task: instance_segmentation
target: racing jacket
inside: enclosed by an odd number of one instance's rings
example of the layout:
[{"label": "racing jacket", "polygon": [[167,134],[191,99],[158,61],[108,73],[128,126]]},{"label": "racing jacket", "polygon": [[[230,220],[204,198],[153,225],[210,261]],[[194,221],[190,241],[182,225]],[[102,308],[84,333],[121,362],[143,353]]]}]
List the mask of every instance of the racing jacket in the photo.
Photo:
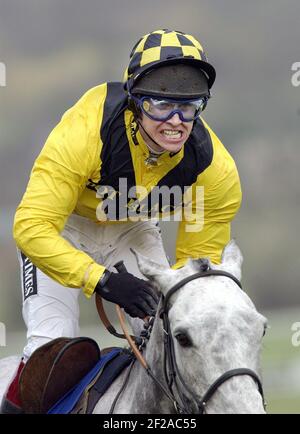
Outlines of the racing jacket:
[{"label": "racing jacket", "polygon": [[[100,224],[107,224],[149,218],[170,218],[179,214],[179,226],[176,245],[176,268],[182,266],[188,258],[209,257],[214,264],[220,262],[222,250],[230,239],[230,223],[239,208],[241,200],[241,191],[238,173],[233,159],[217,137],[201,117],[195,121],[192,132],[181,150],[174,154],[168,152],[162,153],[152,165],[148,148],[139,132],[132,112],[128,109],[127,96],[121,82],[100,84],[86,92],[73,107],[66,111],[61,120],[50,134],[40,154],[34,164],[24,196],[16,211],[14,225],[14,237],[19,248],[41,270],[64,286],[82,288],[87,297],[91,296],[97,283],[104,272],[105,267],[95,262],[88,254],[75,248],[60,235],[70,214],[74,213],[88,218]],[[162,201],[163,191],[169,193],[169,204]],[[176,192],[171,194],[175,186]]]}]

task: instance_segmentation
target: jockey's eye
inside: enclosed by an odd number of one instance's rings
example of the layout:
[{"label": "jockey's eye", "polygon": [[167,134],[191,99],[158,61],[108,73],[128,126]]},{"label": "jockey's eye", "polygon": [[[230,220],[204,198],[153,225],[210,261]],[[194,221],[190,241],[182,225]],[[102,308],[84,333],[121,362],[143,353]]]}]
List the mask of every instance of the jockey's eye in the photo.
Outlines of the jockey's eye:
[{"label": "jockey's eye", "polygon": [[183,347],[190,347],[192,346],[192,342],[189,337],[184,333],[181,332],[176,334],[175,337],[179,344]]}]

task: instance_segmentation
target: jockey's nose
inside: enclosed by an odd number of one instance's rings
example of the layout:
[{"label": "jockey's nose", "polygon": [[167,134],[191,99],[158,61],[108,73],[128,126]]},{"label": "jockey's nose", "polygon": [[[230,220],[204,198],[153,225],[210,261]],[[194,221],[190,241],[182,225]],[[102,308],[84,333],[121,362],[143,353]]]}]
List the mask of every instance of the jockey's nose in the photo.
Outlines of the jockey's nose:
[{"label": "jockey's nose", "polygon": [[180,118],[178,113],[175,113],[167,122],[173,125],[174,126],[176,126],[182,123],[181,119]]}]

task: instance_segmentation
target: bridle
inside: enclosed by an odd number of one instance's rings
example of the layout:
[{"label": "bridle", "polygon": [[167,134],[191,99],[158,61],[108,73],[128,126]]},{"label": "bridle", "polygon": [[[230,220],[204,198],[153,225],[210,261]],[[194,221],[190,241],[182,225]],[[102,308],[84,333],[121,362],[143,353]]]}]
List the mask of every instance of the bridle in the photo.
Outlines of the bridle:
[{"label": "bridle", "polygon": [[[180,413],[194,413],[193,409],[196,405],[199,414],[204,414],[207,403],[212,397],[221,385],[234,376],[248,375],[256,382],[262,398],[264,408],[266,408],[262,384],[258,375],[253,371],[247,368],[240,368],[229,370],[216,379],[200,399],[196,395],[186,383],[182,377],[177,365],[174,346],[174,342],[172,337],[168,315],[170,298],[176,291],[189,282],[199,278],[218,275],[227,277],[231,279],[242,289],[241,283],[236,277],[226,271],[208,269],[207,270],[196,273],[182,280],[172,287],[162,299],[162,307],[159,313],[162,319],[165,336],[164,337],[164,374],[169,393],[173,396],[176,411]],[[180,404],[176,398],[173,389],[176,389],[176,394],[179,398]],[[187,397],[186,392],[192,401]]]},{"label": "bridle", "polygon": [[[205,414],[207,404],[221,385],[233,377],[244,375],[250,376],[256,383],[261,396],[264,408],[266,408],[262,383],[259,377],[253,370],[246,368],[238,368],[227,371],[215,380],[200,399],[190,387],[185,382],[178,368],[175,351],[168,314],[169,310],[169,304],[171,296],[187,283],[199,278],[211,276],[224,276],[230,278],[242,289],[240,281],[233,275],[225,271],[211,269],[208,267],[203,271],[199,272],[185,278],[170,288],[166,295],[161,295],[161,307],[159,315],[163,322],[164,340],[164,383],[159,380],[153,373],[140,352],[142,347],[137,348],[132,335],[131,337],[126,329],[123,314],[119,306],[116,306],[118,315],[120,320],[124,335],[118,334],[108,321],[104,311],[100,312],[101,299],[96,297],[96,303],[100,317],[109,331],[116,336],[123,337],[127,339],[134,353],[141,364],[148,374],[164,393],[173,403],[176,413],[181,414],[186,414],[195,413],[195,407],[198,414]],[[114,402],[110,413],[112,413],[117,400],[127,384],[131,370],[130,369],[123,385]],[[127,271],[122,260],[114,266],[121,272]]]}]

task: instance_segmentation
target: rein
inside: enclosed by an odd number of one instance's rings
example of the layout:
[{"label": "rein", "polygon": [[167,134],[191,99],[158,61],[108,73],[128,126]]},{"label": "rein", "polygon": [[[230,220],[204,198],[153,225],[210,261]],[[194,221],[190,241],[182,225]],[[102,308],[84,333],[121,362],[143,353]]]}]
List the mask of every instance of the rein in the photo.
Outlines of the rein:
[{"label": "rein", "polygon": [[[264,408],[266,408],[266,403],[264,398],[263,387],[260,378],[254,371],[247,368],[238,368],[227,371],[214,381],[200,399],[196,395],[183,379],[177,365],[175,353],[174,342],[172,337],[168,315],[169,309],[169,302],[172,295],[183,286],[189,282],[199,278],[213,276],[224,276],[230,278],[242,289],[240,281],[234,276],[226,271],[208,269],[194,274],[183,279],[172,287],[169,290],[165,296],[162,293],[162,307],[158,315],[163,320],[164,342],[164,374],[166,386],[155,376],[140,352],[143,346],[143,339],[130,335],[127,330],[123,313],[118,305],[116,305],[117,314],[124,334],[119,334],[111,324],[106,316],[100,295],[96,294],[96,303],[99,315],[108,331],[115,336],[127,339],[128,342],[134,354],[147,373],[172,402],[177,414],[188,414],[193,413],[196,406],[198,414],[204,414],[206,406],[208,402],[221,385],[234,376],[249,375],[256,383],[261,396]],[[127,271],[122,260],[114,266],[120,272]],[[127,383],[128,379],[126,376],[126,381],[120,392],[121,392]],[[193,402],[188,398],[187,395],[191,397]],[[154,321],[153,316],[149,321]],[[147,317],[143,320],[147,321]],[[176,394],[179,398],[179,403]]]}]

